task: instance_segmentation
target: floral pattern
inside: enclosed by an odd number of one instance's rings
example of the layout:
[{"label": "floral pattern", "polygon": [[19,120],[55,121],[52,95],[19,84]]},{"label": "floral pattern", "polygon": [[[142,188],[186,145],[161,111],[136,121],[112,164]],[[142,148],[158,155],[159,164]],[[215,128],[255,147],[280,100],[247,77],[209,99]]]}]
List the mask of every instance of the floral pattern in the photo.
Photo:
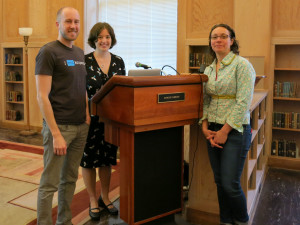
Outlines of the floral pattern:
[{"label": "floral pattern", "polygon": [[206,68],[204,74],[208,75],[208,82],[204,84],[204,93],[203,116],[200,122],[208,118],[208,122],[212,122],[220,124],[228,123],[233,128],[243,133],[243,124],[250,124],[250,113],[249,109],[253,98],[254,84],[256,75],[253,67],[249,61],[242,57],[230,52],[222,61],[217,74],[216,72],[216,59],[211,65]]},{"label": "floral pattern", "polygon": [[[117,147],[104,141],[104,124],[101,122],[99,122],[99,117],[96,115],[91,115],[91,122],[86,144],[84,151],[83,157],[81,161],[81,166],[85,168],[95,168],[103,166],[116,165],[116,159]],[[117,75],[125,75],[125,65],[123,59],[120,57],[111,53],[111,61],[109,69],[108,74],[104,73],[99,66],[92,52],[85,56],[86,67],[87,73],[86,81],[87,85],[87,90],[89,101],[93,97],[112,76]]]}]

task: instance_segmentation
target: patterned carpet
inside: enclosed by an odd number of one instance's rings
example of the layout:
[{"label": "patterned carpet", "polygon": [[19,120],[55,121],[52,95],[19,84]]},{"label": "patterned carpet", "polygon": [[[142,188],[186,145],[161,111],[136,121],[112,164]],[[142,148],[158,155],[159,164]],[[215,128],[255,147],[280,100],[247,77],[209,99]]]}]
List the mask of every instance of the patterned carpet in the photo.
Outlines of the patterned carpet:
[{"label": "patterned carpet", "polygon": [[[36,213],[37,191],[40,178],[43,169],[42,154],[42,148],[40,147],[13,143],[14,142],[0,141],[0,225],[31,225],[36,224]],[[81,173],[81,169],[79,169],[79,177],[76,186],[75,195],[71,206],[73,218],[72,222],[75,225],[83,224],[89,220],[88,211],[89,199],[84,184]],[[113,168],[111,183],[111,189],[110,196],[113,201],[119,197],[119,164]],[[57,195],[54,195],[53,210],[52,214],[54,222],[57,214]],[[100,184],[98,180],[97,185],[97,190],[100,190]]]}]

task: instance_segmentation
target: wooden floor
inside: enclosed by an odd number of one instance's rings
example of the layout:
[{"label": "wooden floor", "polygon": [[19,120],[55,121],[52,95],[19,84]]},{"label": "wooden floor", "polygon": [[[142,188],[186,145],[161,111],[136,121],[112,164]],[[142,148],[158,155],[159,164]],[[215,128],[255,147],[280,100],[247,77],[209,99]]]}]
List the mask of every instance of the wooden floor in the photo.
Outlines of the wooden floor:
[{"label": "wooden floor", "polygon": [[[252,225],[300,225],[300,171],[295,171],[273,168],[269,168],[266,178],[253,220]],[[39,134],[34,136],[24,137],[20,136],[18,131],[0,128],[0,140],[3,140],[41,146],[42,144],[42,136]],[[123,225],[123,221],[117,216],[110,216],[104,212],[100,221],[88,221],[83,225]],[[167,224],[192,225],[185,220],[184,212],[175,215],[175,222]],[[119,200],[113,203],[119,208]]]},{"label": "wooden floor", "polygon": [[[125,225],[128,223],[124,223],[124,221],[118,216],[111,216],[106,212],[101,211],[101,217],[100,221],[95,221],[91,220],[85,223],[84,225]],[[185,220],[183,215],[181,213],[177,213],[173,218],[173,221],[169,222],[164,222],[166,221],[160,222],[156,222],[154,223],[152,222],[148,224],[150,225],[192,225],[194,224],[189,223]],[[114,202],[114,204],[118,209],[119,207],[119,200],[118,200]]]},{"label": "wooden floor", "polygon": [[265,181],[252,224],[253,225],[260,225],[264,224],[273,225],[300,225],[300,171],[294,171],[274,168],[270,168],[268,172]]}]

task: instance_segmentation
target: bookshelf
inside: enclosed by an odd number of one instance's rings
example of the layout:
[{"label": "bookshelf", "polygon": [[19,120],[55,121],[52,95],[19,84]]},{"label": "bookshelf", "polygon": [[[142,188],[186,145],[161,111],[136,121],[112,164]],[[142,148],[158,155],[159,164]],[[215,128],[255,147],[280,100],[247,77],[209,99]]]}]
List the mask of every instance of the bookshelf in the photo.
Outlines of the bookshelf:
[{"label": "bookshelf", "polygon": [[272,44],[273,64],[272,70],[274,74],[273,87],[273,105],[272,128],[272,142],[270,154],[268,162],[269,166],[274,167],[279,167],[289,169],[300,169],[300,156],[299,152],[300,144],[300,40],[288,40],[284,41],[275,39]]},{"label": "bookshelf", "polygon": [[266,126],[266,99],[268,94],[267,90],[255,90],[250,110],[251,114],[252,139],[251,143],[251,147],[248,153],[243,172],[241,179],[241,183],[247,199],[247,204],[248,210],[250,217],[254,215],[256,201],[260,193],[261,187],[266,170],[267,154],[265,147],[266,138],[265,134]]},{"label": "bookshelf", "polygon": [[200,73],[200,67],[203,72],[205,68],[205,67],[210,65],[211,64],[213,60],[209,53],[209,49],[208,45],[191,45],[193,46],[189,46],[189,73]]},{"label": "bookshelf", "polygon": [[14,47],[2,45],[1,50],[1,54],[2,74],[1,79],[2,77],[2,101],[1,99],[2,105],[2,114],[1,122],[3,126],[12,127],[16,127],[23,128],[26,124],[26,110],[25,106],[26,104],[25,100],[26,94],[25,85],[26,79],[24,75],[24,67],[23,63],[24,55],[22,47]]},{"label": "bookshelf", "polygon": [[[188,55],[189,59],[188,64],[188,73],[199,73],[200,71],[200,67],[204,72],[205,67],[210,65],[213,61],[212,57],[209,53],[209,48],[208,44],[204,44],[205,40],[203,40],[198,43],[191,42],[188,46]],[[258,83],[261,79],[266,77],[264,74],[264,65],[265,57],[263,56],[243,56],[242,54],[242,57],[246,58],[253,66],[256,72],[256,83]]]}]

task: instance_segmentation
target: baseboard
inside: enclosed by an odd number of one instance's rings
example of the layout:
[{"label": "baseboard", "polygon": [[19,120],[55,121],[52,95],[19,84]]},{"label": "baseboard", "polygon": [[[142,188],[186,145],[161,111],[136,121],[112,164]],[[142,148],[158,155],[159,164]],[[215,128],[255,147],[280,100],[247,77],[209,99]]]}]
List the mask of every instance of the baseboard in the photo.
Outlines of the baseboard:
[{"label": "baseboard", "polygon": [[274,168],[278,168],[294,170],[300,170],[300,158],[291,158],[287,157],[273,156],[269,156],[268,159],[268,166]]},{"label": "baseboard", "polygon": [[43,148],[42,146],[38,146],[20,143],[13,142],[9,141],[6,141],[0,140],[0,149],[8,149],[21,151],[28,152],[32,153],[37,154],[43,155]]},{"label": "baseboard", "polygon": [[205,212],[192,208],[191,209],[188,205],[186,208],[186,217],[187,221],[193,224],[197,224],[214,225],[219,225],[219,220],[220,222],[219,215],[217,214]]}]

